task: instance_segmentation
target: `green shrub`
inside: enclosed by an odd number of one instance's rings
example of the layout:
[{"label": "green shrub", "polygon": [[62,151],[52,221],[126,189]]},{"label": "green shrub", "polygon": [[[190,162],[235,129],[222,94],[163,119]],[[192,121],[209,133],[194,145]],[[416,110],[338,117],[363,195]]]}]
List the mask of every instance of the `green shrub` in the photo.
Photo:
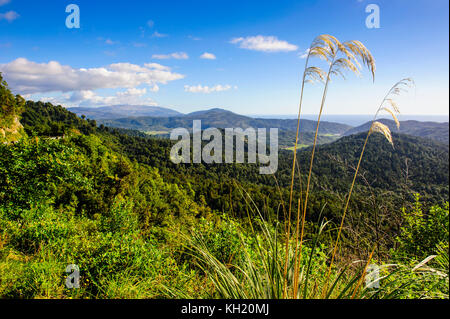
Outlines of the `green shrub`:
[{"label": "green shrub", "polygon": [[403,209],[403,216],[405,221],[401,229],[400,234],[397,239],[398,249],[394,252],[397,257],[405,257],[419,259],[421,260],[431,255],[437,254],[437,249],[438,245],[448,245],[449,237],[449,206],[448,202],[441,206],[433,206],[426,212],[422,211],[422,206],[420,202],[420,196],[416,194],[415,208],[409,212]]}]

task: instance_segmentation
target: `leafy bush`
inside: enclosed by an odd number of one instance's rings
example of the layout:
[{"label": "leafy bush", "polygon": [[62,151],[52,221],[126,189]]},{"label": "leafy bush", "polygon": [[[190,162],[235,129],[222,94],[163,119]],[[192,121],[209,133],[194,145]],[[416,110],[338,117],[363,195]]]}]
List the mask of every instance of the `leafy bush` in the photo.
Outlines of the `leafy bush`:
[{"label": "leafy bush", "polygon": [[419,194],[415,194],[415,206],[413,210],[409,212],[403,209],[404,224],[401,228],[400,235],[397,239],[399,248],[394,253],[400,257],[407,257],[419,259],[423,259],[428,256],[437,254],[438,246],[448,246],[449,236],[449,203],[447,202],[442,206],[432,206],[427,213],[423,211]]}]

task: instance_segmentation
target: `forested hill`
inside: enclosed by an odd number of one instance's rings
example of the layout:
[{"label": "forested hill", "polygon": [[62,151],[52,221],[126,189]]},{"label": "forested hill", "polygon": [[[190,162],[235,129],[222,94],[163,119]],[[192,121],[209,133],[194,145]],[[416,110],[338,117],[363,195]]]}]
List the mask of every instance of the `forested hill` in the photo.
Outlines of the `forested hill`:
[{"label": "forested hill", "polygon": [[20,121],[24,127],[30,134],[40,136],[57,137],[61,137],[66,134],[75,131],[85,134],[89,134],[94,132],[97,125],[95,121],[91,120],[84,120],[80,118],[75,114],[69,111],[65,108],[59,105],[55,106],[50,103],[27,101],[24,112],[22,113]]},{"label": "forested hill", "polygon": [[[403,134],[393,133],[394,148],[382,135],[377,133],[370,137],[361,166],[358,184],[368,186],[382,190],[401,191],[407,189],[412,192],[425,193],[439,197],[443,200],[448,199],[449,189],[449,150],[447,145],[427,139]],[[346,185],[350,184],[367,133],[361,133],[355,135],[344,137],[333,143],[319,146],[317,150],[317,155],[313,171],[320,179],[320,183],[326,182],[335,189],[339,189],[339,185]],[[310,155],[310,149],[300,153],[300,161],[306,164]]]},{"label": "forested hill", "polygon": [[[380,119],[379,121],[388,126],[392,130],[390,131],[426,138],[432,139],[436,141],[444,143],[448,145],[449,143],[449,123],[426,122],[412,121],[401,121],[400,129],[397,129],[396,123],[392,120],[386,119]],[[345,135],[350,135],[362,132],[367,132],[371,126],[371,122],[368,122],[362,125],[351,129],[346,132],[345,131]]]},{"label": "forested hill", "polygon": [[[81,119],[64,108],[46,103],[28,101],[21,121],[29,135],[62,136],[71,131],[78,131],[84,134],[97,134],[114,150],[138,162],[156,167],[170,179],[211,179],[211,184],[228,179],[236,179],[242,182],[270,186],[276,186],[273,177],[259,175],[257,165],[175,165],[169,161],[170,148],[174,143],[166,139],[151,138],[140,132],[122,129],[112,129],[102,126],[98,129],[95,121]],[[357,180],[361,187],[366,187],[365,182],[375,189],[394,191],[407,189],[424,194],[439,201],[448,197],[449,150],[447,145],[427,139],[401,134],[393,133],[394,148],[379,134],[371,135],[361,167],[363,179]],[[318,146],[313,173],[313,183],[320,187],[345,193],[350,184],[353,170],[357,163],[364,140],[365,133],[344,137],[333,143]],[[292,163],[292,152],[281,151],[279,157],[279,168],[276,176],[282,188],[290,184],[290,170]],[[310,161],[310,147],[299,152],[299,163],[304,169]]]},{"label": "forested hill", "polygon": [[[296,131],[297,127],[297,120],[293,119],[258,119],[236,114],[232,112],[220,109],[212,109],[212,110],[197,112],[181,116],[160,118],[162,117],[130,117],[112,120],[98,120],[98,122],[107,126],[145,131],[168,131],[171,129],[180,127],[187,128],[192,128],[193,120],[201,120],[203,129],[212,127],[219,128],[241,128],[245,129],[250,127],[257,128],[278,128],[290,131]],[[329,122],[322,122],[320,128],[320,134],[332,134],[341,135],[352,127],[344,124]],[[309,120],[301,120],[301,132],[315,132],[316,122]]]}]

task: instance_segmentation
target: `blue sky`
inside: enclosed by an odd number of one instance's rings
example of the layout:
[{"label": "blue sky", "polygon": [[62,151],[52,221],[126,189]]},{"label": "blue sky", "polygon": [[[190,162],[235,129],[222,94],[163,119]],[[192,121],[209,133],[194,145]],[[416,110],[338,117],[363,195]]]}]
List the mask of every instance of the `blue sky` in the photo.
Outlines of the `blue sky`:
[{"label": "blue sky", "polygon": [[[325,114],[369,114],[374,112],[385,93],[395,82],[405,77],[413,77],[418,88],[399,100],[403,114],[448,114],[449,98],[449,25],[447,0],[400,0],[378,1],[373,0],[245,1],[202,1],[114,1],[92,0],[52,1],[0,0],[0,69],[14,91],[34,100],[40,99],[69,106],[93,106],[123,104],[157,105],[172,108],[184,113],[215,107],[219,107],[243,114],[294,114],[297,110],[301,76],[305,60],[301,58],[315,36],[325,33],[331,34],[342,40],[360,40],[372,51],[377,63],[376,82],[372,82],[368,73],[364,71],[362,79],[349,74],[346,80],[334,79],[331,85]],[[304,110],[307,114],[318,113],[322,85],[307,86]],[[64,23],[68,14],[65,9],[72,2],[80,7],[81,29],[68,29]],[[373,3],[380,7],[380,29],[366,28],[366,6]]]}]

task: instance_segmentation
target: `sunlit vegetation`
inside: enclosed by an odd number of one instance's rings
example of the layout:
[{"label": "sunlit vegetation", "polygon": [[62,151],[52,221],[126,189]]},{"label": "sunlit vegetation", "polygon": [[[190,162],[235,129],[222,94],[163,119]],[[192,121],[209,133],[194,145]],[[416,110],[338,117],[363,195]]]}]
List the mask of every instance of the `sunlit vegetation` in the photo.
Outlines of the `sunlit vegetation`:
[{"label": "sunlit vegetation", "polygon": [[[311,136],[302,131],[300,115],[293,130],[293,149],[280,152],[278,172],[273,176],[258,175],[258,165],[174,164],[168,159],[173,141],[137,131],[112,128],[75,115],[64,108],[47,103],[27,101],[13,95],[3,81],[0,86],[1,124],[3,129],[9,127],[11,116],[19,119],[24,131],[20,136],[0,144],[0,298],[375,298],[448,298],[448,243],[449,211],[448,148],[431,140],[393,133],[375,119],[368,131],[321,144],[319,138],[336,138],[333,133],[321,132],[319,117]],[[341,43],[331,36],[321,36],[312,44],[305,70],[304,85],[311,79],[327,82],[346,69],[358,73],[361,61],[373,75],[375,64],[370,52],[357,41]],[[81,289],[65,288],[66,268],[69,264],[77,264],[81,272]],[[397,108],[389,93],[376,113],[386,111],[396,120]],[[329,62],[328,74],[308,63],[318,56]],[[380,276],[367,281],[368,269],[374,265],[378,266]],[[326,107],[326,86],[321,110]],[[310,138],[312,143],[303,143],[303,138]]]}]

